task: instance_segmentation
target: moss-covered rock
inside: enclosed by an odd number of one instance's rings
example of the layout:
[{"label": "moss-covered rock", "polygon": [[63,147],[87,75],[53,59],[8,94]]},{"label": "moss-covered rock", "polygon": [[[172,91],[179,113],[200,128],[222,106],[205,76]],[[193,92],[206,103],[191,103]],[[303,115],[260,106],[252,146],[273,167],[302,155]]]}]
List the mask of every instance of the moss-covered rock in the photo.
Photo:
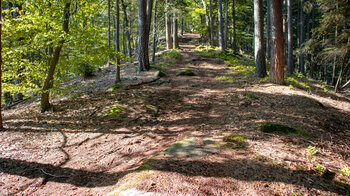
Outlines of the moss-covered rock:
[{"label": "moss-covered rock", "polygon": [[229,135],[231,136],[227,136],[223,138],[223,141],[226,142],[225,146],[232,149],[237,149],[245,147],[246,142],[245,141],[244,137],[243,136],[235,135]]},{"label": "moss-covered rock", "polygon": [[160,109],[156,106],[152,105],[147,104],[149,105],[145,105],[145,107],[148,113],[149,113],[154,116],[158,116],[159,110]]},{"label": "moss-covered rock", "polygon": [[114,105],[109,109],[107,110],[106,115],[113,118],[113,117],[117,117],[121,115],[125,110],[122,106],[118,105]]},{"label": "moss-covered rock", "polygon": [[194,76],[194,71],[193,73],[192,69],[186,68],[188,69],[178,70],[176,72],[176,76]]},{"label": "moss-covered rock", "polygon": [[274,133],[291,134],[298,134],[306,136],[310,136],[310,134],[308,132],[301,130],[289,127],[281,124],[269,122],[264,122],[260,125],[259,129],[261,132],[268,133]]}]

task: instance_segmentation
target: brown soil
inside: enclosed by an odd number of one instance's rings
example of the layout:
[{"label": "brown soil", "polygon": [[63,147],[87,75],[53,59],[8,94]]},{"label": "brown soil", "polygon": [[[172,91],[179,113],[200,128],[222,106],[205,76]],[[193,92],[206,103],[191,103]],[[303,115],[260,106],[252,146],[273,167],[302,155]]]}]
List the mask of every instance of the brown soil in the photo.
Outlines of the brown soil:
[{"label": "brown soil", "polygon": [[[4,112],[5,131],[0,133],[0,195],[105,195],[118,188],[123,187],[168,194],[187,195],[287,195],[291,193],[306,195],[350,195],[350,179],[341,174],[340,169],[350,166],[350,97],[341,94],[309,92],[271,83],[260,83],[247,79],[239,79],[234,83],[219,81],[214,77],[225,75],[237,76],[236,73],[227,74],[228,68],[220,59],[198,57],[193,50],[197,35],[187,34],[184,38],[182,56],[180,61],[164,70],[167,76],[153,83],[132,86],[111,92],[105,86],[94,83],[94,90],[83,94],[78,97],[55,99],[55,112],[40,113],[38,104],[25,105]],[[187,137],[219,136],[231,132],[236,135],[244,136],[246,143],[245,147],[240,149],[231,149],[221,145],[218,151],[196,160],[189,161],[180,157],[160,156],[154,157],[177,141]],[[267,134],[258,131],[259,123],[269,121],[280,123],[309,132],[312,136]],[[106,117],[105,112],[116,103],[125,107],[125,114],[120,117]],[[189,66],[195,73],[194,77],[175,76],[175,70]],[[332,179],[315,171],[316,162],[337,175]],[[318,149],[315,160],[311,160],[306,151],[310,144]],[[147,110],[146,105],[152,105],[159,108],[159,113],[155,115]],[[247,98],[246,93],[254,95],[256,99]],[[148,167],[139,167],[146,162]],[[98,82],[103,77],[94,79]],[[318,104],[315,99],[324,105]]]}]

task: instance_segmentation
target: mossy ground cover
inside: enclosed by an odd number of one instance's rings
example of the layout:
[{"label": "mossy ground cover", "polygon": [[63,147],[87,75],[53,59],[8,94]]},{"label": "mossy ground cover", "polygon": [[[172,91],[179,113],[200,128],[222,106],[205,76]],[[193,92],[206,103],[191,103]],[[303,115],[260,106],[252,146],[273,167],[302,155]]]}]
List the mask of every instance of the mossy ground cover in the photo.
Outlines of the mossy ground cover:
[{"label": "mossy ground cover", "polygon": [[260,127],[259,128],[260,131],[266,133],[271,133],[288,134],[298,134],[306,136],[310,136],[310,134],[308,132],[301,130],[286,126],[287,125],[277,124],[279,123],[267,122],[268,121],[261,123]]},{"label": "mossy ground cover", "polygon": [[193,69],[187,68],[185,69],[177,70],[176,72],[176,76],[194,76],[195,75],[193,71],[191,70]]}]

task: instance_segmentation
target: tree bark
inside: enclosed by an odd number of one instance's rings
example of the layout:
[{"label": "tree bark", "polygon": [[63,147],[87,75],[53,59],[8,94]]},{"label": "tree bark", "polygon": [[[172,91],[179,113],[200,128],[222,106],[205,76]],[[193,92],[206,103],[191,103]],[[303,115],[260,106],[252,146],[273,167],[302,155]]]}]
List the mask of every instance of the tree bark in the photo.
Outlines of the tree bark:
[{"label": "tree bark", "polygon": [[212,0],[209,0],[210,17],[210,32],[211,46],[215,46],[214,35],[214,24],[213,17],[212,4]]},{"label": "tree bark", "polygon": [[264,34],[263,21],[262,0],[254,0],[254,23],[255,27],[254,29],[255,57],[255,67],[256,65],[255,73],[255,77],[263,78],[267,75],[266,70],[266,63],[264,47]]},{"label": "tree bark", "polygon": [[236,53],[237,53],[236,34],[236,18],[235,14],[236,16],[235,11],[235,0],[233,0],[232,5],[232,48],[235,54]]},{"label": "tree bark", "polygon": [[[116,0],[116,32],[116,46],[115,51],[119,53],[120,51],[120,9],[119,0]],[[121,82],[120,73],[120,58],[116,58],[118,59],[115,59],[117,68],[116,77],[115,83],[119,83]]]},{"label": "tree bark", "polygon": [[[335,86],[335,92],[338,92],[339,88],[339,87],[341,84],[342,79],[344,70],[346,68],[347,64],[347,60],[350,54],[349,55],[350,51],[348,48],[343,59],[343,62],[341,66],[340,71],[337,82]],[[348,40],[348,44],[350,44],[350,37]]]},{"label": "tree bark", "polygon": [[174,13],[173,24],[173,41],[174,49],[181,47],[179,45],[178,30],[178,22],[177,15],[178,14]]},{"label": "tree bark", "polygon": [[169,17],[169,15],[168,0],[165,0],[165,6],[166,8],[165,13],[166,29],[166,45],[168,50],[173,48],[173,44],[171,34],[171,21]]},{"label": "tree bark", "polygon": [[226,49],[225,44],[224,38],[225,34],[224,36],[223,20],[223,13],[222,4],[222,0],[218,0],[218,13],[219,29],[219,46],[221,51],[225,50]]},{"label": "tree bark", "polygon": [[[41,98],[41,112],[44,112],[50,109],[51,106],[49,101],[50,91],[50,90],[53,86],[53,78],[55,71],[55,69],[58,63],[61,51],[65,42],[64,38],[58,42],[58,44],[55,48],[51,57],[49,57],[48,61],[48,65],[49,69],[43,85],[43,90]],[[71,2],[65,3],[64,11],[63,24],[62,28],[65,33],[68,34],[69,32],[69,27],[70,7],[71,3],[69,3]]]},{"label": "tree bark", "polygon": [[[108,49],[110,49],[111,45],[111,16],[110,18],[111,12],[111,7],[110,3],[111,4],[110,0],[107,1],[108,5],[107,8],[108,6]],[[109,67],[110,63],[110,57],[108,57],[108,61],[107,64]]]},{"label": "tree bark", "polygon": [[278,83],[282,84],[284,81],[284,65],[285,61],[284,52],[284,41],[283,28],[282,5],[282,1],[280,0],[271,0],[271,19],[270,17],[271,23],[271,58],[270,73],[269,78],[271,82]]},{"label": "tree bark", "polygon": [[139,52],[138,50],[139,54],[138,61],[139,59],[138,69],[138,73],[142,72],[140,71],[145,71],[150,69],[149,59],[148,48],[149,34],[148,30],[148,26],[147,19],[148,21],[147,12],[147,0],[139,0],[139,23],[140,35]]},{"label": "tree bark", "polygon": [[304,4],[304,0],[301,0],[300,3],[300,36],[300,52],[299,69],[301,74],[305,75],[304,55],[303,52],[303,45],[305,41],[305,37],[304,22],[304,9],[303,11]]},{"label": "tree bark", "polygon": [[287,60],[287,65],[288,73],[292,75],[294,72],[293,55],[293,31],[292,14],[292,0],[287,0],[287,5],[288,29],[288,43]]},{"label": "tree bark", "polygon": [[271,46],[270,48],[271,44],[271,0],[267,0],[267,9],[266,26],[267,26],[266,29],[266,54],[267,58],[270,58],[271,56]]},{"label": "tree bark", "polygon": [[225,22],[224,27],[224,38],[225,46],[227,46],[228,29],[228,0],[225,0],[225,9],[224,24]]},{"label": "tree bark", "polygon": [[155,55],[157,46],[156,39],[156,35],[157,31],[156,31],[157,29],[156,28],[157,24],[156,26],[157,20],[157,0],[155,0],[154,5],[154,15],[153,30],[153,43],[152,58],[152,63],[155,63]]}]

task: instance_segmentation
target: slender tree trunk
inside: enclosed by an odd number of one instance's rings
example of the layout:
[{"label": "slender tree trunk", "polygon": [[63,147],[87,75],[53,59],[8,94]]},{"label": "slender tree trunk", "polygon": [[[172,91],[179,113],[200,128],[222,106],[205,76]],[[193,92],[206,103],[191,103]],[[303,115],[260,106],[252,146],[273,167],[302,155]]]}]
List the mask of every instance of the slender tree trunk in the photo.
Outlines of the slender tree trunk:
[{"label": "slender tree trunk", "polygon": [[[116,29],[116,46],[115,51],[119,53],[120,51],[120,9],[119,0],[116,0],[116,25],[115,23]],[[116,78],[115,83],[119,83],[121,82],[120,73],[120,66],[121,66],[120,62],[120,58],[118,58],[115,60],[117,67]]]},{"label": "slender tree trunk", "polygon": [[153,43],[152,58],[152,63],[155,63],[155,55],[157,46],[156,39],[157,27],[156,29],[157,23],[157,0],[155,0],[154,5],[154,15],[153,30]]},{"label": "slender tree trunk", "polygon": [[224,38],[225,46],[227,46],[228,41],[227,37],[228,39],[228,0],[225,0],[225,9],[224,24],[225,22],[224,29]]},{"label": "slender tree trunk", "polygon": [[[109,0],[107,1],[108,5],[108,49],[110,49],[111,45],[111,3],[110,1],[112,0]],[[108,62],[107,64],[109,67],[110,63],[110,57],[108,57]]]},{"label": "slender tree trunk", "polygon": [[287,65],[288,73],[292,75],[294,71],[293,56],[293,31],[292,14],[292,0],[287,0],[287,5],[288,29],[288,44],[287,61]]},{"label": "slender tree trunk", "polygon": [[235,14],[236,16],[235,11],[235,0],[233,0],[232,5],[232,48],[235,54],[236,52],[237,54],[237,46],[236,41],[237,43],[236,32],[236,18]]},{"label": "slender tree trunk", "polygon": [[178,30],[178,22],[177,15],[178,14],[174,13],[173,24],[173,37],[174,49],[181,47],[179,45]]},{"label": "slender tree trunk", "polygon": [[304,22],[304,9],[303,11],[304,4],[304,0],[301,0],[300,3],[300,36],[300,55],[299,66],[300,72],[301,74],[305,75],[304,55],[303,52],[303,45],[305,41],[305,37]]},{"label": "slender tree trunk", "polygon": [[140,34],[139,53],[139,58],[138,56],[139,62],[138,69],[138,73],[140,73],[140,71],[145,71],[150,69],[149,58],[148,49],[149,33],[147,36],[148,30],[148,26],[147,19],[148,21],[147,12],[147,0],[139,0],[139,22]]},{"label": "slender tree trunk", "polygon": [[262,4],[262,0],[254,0],[254,21],[255,29],[254,27],[255,57],[255,65],[256,67],[255,72],[255,76],[261,78],[265,77],[267,75],[266,70],[266,63],[264,47],[264,31],[263,24],[264,22],[263,17],[263,13],[262,8],[263,10]]},{"label": "slender tree trunk", "polygon": [[173,44],[171,34],[171,21],[169,15],[169,13],[168,0],[165,0],[166,11],[165,15],[166,27],[166,45],[168,50],[173,48]]},{"label": "slender tree trunk", "polygon": [[2,104],[2,68],[1,70],[2,64],[2,44],[1,40],[2,30],[2,1],[0,0],[0,131],[4,130],[3,129],[2,112],[2,106],[1,108]]},{"label": "slender tree trunk", "polygon": [[211,46],[215,46],[214,35],[214,24],[213,17],[212,4],[212,0],[209,0],[210,17],[210,32]]},{"label": "slender tree trunk", "polygon": [[222,4],[222,0],[218,0],[218,13],[219,29],[219,46],[221,51],[222,49],[222,51],[226,49],[225,44],[224,37],[226,36],[224,36],[223,19],[223,13]]},{"label": "slender tree trunk", "polygon": [[266,55],[268,59],[271,57],[271,46],[270,48],[271,44],[271,0],[267,0],[267,12],[266,23],[267,27],[266,28]]},{"label": "slender tree trunk", "polygon": [[184,20],[182,16],[181,18],[181,36],[185,35],[184,34]]},{"label": "slender tree trunk", "polygon": [[[337,82],[335,86],[335,92],[338,92],[339,88],[339,87],[341,84],[341,83],[343,76],[344,69],[346,68],[348,58],[350,54],[349,55],[350,51],[349,49],[348,49],[345,54],[344,58],[343,59],[343,63],[342,63],[340,71]],[[350,37],[348,40],[348,44],[350,44]]]},{"label": "slender tree trunk", "polygon": [[[333,62],[332,78],[332,86],[335,86],[336,84],[335,77],[336,79],[336,69],[337,61],[337,57],[335,54]],[[338,25],[336,25],[335,33],[335,37],[334,44],[338,43],[337,42],[338,32]],[[336,1],[336,9],[338,9],[338,1]]]},{"label": "slender tree trunk", "polygon": [[[61,51],[65,42],[64,38],[58,42],[58,44],[55,48],[51,57],[49,57],[48,61],[48,65],[49,69],[43,85],[43,90],[41,98],[41,112],[44,112],[50,109],[51,106],[49,101],[50,91],[50,90],[53,86],[53,79],[55,71],[55,69],[58,63]],[[62,28],[64,33],[68,34],[69,30],[69,26],[70,8],[71,3],[69,3],[71,2],[65,3],[64,11],[63,24]]]},{"label": "slender tree trunk", "polygon": [[282,2],[281,0],[271,0],[271,58],[270,73],[269,77],[270,81],[276,83],[280,83],[280,84],[284,82],[284,65],[285,61],[284,52],[284,40],[283,29],[282,4],[281,6]]},{"label": "slender tree trunk", "polygon": [[[121,3],[123,10],[126,26],[126,38],[128,50],[128,57],[130,57],[131,59],[132,55],[131,38],[130,39],[131,35],[131,24],[129,19],[128,16],[127,6],[125,5],[124,0],[121,0]],[[130,7],[129,8],[130,10]],[[130,11],[129,12],[130,14]]]},{"label": "slender tree trunk", "polygon": [[202,0],[202,4],[204,9],[205,15],[205,24],[207,28],[209,25],[209,20],[207,12],[209,12],[207,10],[207,6],[205,0]]}]

